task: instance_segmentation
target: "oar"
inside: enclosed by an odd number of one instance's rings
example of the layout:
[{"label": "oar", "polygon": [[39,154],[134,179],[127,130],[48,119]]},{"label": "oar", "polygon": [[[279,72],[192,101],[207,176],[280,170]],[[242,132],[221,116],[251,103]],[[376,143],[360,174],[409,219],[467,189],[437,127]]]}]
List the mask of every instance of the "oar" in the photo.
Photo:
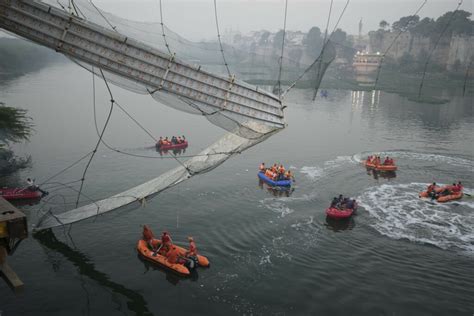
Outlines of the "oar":
[{"label": "oar", "polygon": [[469,197],[474,197],[472,195],[467,193],[462,193],[465,195]]}]

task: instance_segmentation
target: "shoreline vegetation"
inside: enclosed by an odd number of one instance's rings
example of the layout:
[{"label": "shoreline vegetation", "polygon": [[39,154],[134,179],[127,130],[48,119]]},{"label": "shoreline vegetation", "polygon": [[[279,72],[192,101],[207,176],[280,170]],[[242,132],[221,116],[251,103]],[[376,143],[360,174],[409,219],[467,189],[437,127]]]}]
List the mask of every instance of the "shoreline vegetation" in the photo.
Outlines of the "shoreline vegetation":
[{"label": "shoreline vegetation", "polygon": [[16,156],[10,148],[10,143],[18,143],[24,141],[28,141],[33,131],[32,119],[27,116],[27,111],[23,109],[15,108],[7,106],[2,102],[0,102],[0,175],[3,176],[8,175],[20,169],[28,168],[31,164],[31,156],[21,157]]}]

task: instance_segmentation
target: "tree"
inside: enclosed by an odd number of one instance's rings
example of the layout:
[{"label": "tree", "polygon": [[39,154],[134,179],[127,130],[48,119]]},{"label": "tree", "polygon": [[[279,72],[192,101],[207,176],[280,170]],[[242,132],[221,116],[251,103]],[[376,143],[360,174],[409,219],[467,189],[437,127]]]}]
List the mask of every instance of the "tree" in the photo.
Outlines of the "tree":
[{"label": "tree", "polygon": [[26,114],[26,110],[6,106],[2,103],[0,103],[0,143],[7,144],[14,142],[19,142],[28,140],[31,135],[32,129],[31,119]]},{"label": "tree", "polygon": [[284,35],[285,32],[282,29],[275,34],[273,41],[273,47],[275,48],[279,48],[281,49],[283,43]]},{"label": "tree", "polygon": [[319,54],[321,50],[323,44],[323,40],[321,36],[321,32],[319,28],[315,26],[310,29],[303,42],[309,55],[312,57],[316,58]]},{"label": "tree", "polygon": [[389,26],[389,23],[387,21],[383,20],[381,22],[380,20],[379,27],[384,30]]},{"label": "tree", "polygon": [[1,101],[0,104],[0,174],[12,173],[20,168],[24,168],[28,166],[30,162],[30,157],[26,158],[17,158],[14,154],[8,147],[9,144],[28,140],[32,132],[32,126],[31,119],[26,116],[26,110],[5,106]]},{"label": "tree", "polygon": [[269,35],[270,37],[270,32],[268,31],[264,31],[261,36],[259,40],[259,46],[263,46],[267,44],[268,43]]},{"label": "tree", "polygon": [[408,16],[400,18],[401,19],[397,21],[392,24],[392,29],[398,31],[405,31],[415,26],[419,21],[419,16],[417,15],[410,15],[412,16]]}]

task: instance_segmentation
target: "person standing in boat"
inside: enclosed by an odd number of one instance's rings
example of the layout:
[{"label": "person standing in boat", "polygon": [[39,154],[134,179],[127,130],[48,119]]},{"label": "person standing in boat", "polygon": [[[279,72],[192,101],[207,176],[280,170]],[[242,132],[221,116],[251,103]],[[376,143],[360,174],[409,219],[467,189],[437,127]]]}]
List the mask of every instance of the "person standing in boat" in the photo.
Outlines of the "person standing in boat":
[{"label": "person standing in boat", "polygon": [[27,178],[26,183],[27,181],[27,189],[31,191],[39,191],[43,194],[41,195],[45,195],[49,194],[49,193],[41,189],[40,188],[40,187],[35,184],[35,179]]},{"label": "person standing in boat", "polygon": [[167,231],[164,231],[162,234],[161,239],[162,247],[161,245],[160,249],[163,253],[167,253],[171,248],[173,246],[171,237]]},{"label": "person standing in boat", "polygon": [[188,237],[189,245],[189,249],[186,253],[186,257],[189,258],[196,258],[197,261],[197,250],[193,237],[189,236],[191,237]]}]

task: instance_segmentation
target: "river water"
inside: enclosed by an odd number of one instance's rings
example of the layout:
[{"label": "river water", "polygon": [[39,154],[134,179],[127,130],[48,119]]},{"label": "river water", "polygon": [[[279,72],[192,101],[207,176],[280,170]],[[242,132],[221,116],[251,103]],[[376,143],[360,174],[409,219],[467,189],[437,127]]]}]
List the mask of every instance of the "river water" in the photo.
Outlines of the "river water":
[{"label": "river water", "polygon": [[[8,261],[26,285],[23,293],[16,295],[0,283],[0,315],[11,315],[365,315],[471,315],[474,311],[474,200],[469,198],[441,205],[417,199],[417,194],[429,182],[463,181],[467,193],[474,194],[474,118],[472,97],[463,97],[438,91],[439,96],[451,100],[445,104],[416,103],[398,95],[381,92],[329,91],[329,96],[310,103],[311,91],[298,90],[289,97],[286,112],[288,127],[263,143],[231,159],[210,173],[198,176],[159,195],[140,208],[127,208],[72,225],[71,231],[62,228],[27,238]],[[29,143],[14,146],[17,153],[32,156],[32,168],[1,179],[3,185],[17,185],[30,175],[40,183],[77,160],[92,149],[97,139],[94,124],[91,75],[72,63],[63,63],[0,84],[0,100],[11,106],[26,108],[34,121],[35,131]],[[112,152],[101,147],[86,176],[84,193],[92,199],[104,198],[151,179],[178,164],[166,154],[162,157],[153,149],[153,140],[116,108],[104,138],[109,144],[125,152],[155,158],[137,158]],[[183,155],[194,155],[225,133],[201,117],[179,112],[159,104],[150,97],[133,94],[113,86],[114,99],[156,136],[178,134],[187,136],[190,146]],[[150,265],[138,257],[135,248],[143,224],[149,224],[156,234],[168,229],[175,242],[184,242],[187,236],[194,235],[199,251],[210,258],[211,266],[190,279],[184,279]],[[76,192],[61,185],[81,178],[84,161],[44,186],[50,193],[47,204],[22,206],[32,225],[37,221],[39,210],[73,208]],[[256,170],[261,161],[283,163],[295,172],[296,180],[292,191],[273,191],[258,182]],[[357,198],[361,205],[357,215],[348,221],[328,221],[324,212],[330,200],[339,193]],[[393,156],[400,170],[391,178],[369,173],[359,163],[371,152]],[[97,80],[97,117],[99,128],[103,125],[109,106],[109,98],[103,83]],[[77,190],[78,182],[69,185]]]}]

